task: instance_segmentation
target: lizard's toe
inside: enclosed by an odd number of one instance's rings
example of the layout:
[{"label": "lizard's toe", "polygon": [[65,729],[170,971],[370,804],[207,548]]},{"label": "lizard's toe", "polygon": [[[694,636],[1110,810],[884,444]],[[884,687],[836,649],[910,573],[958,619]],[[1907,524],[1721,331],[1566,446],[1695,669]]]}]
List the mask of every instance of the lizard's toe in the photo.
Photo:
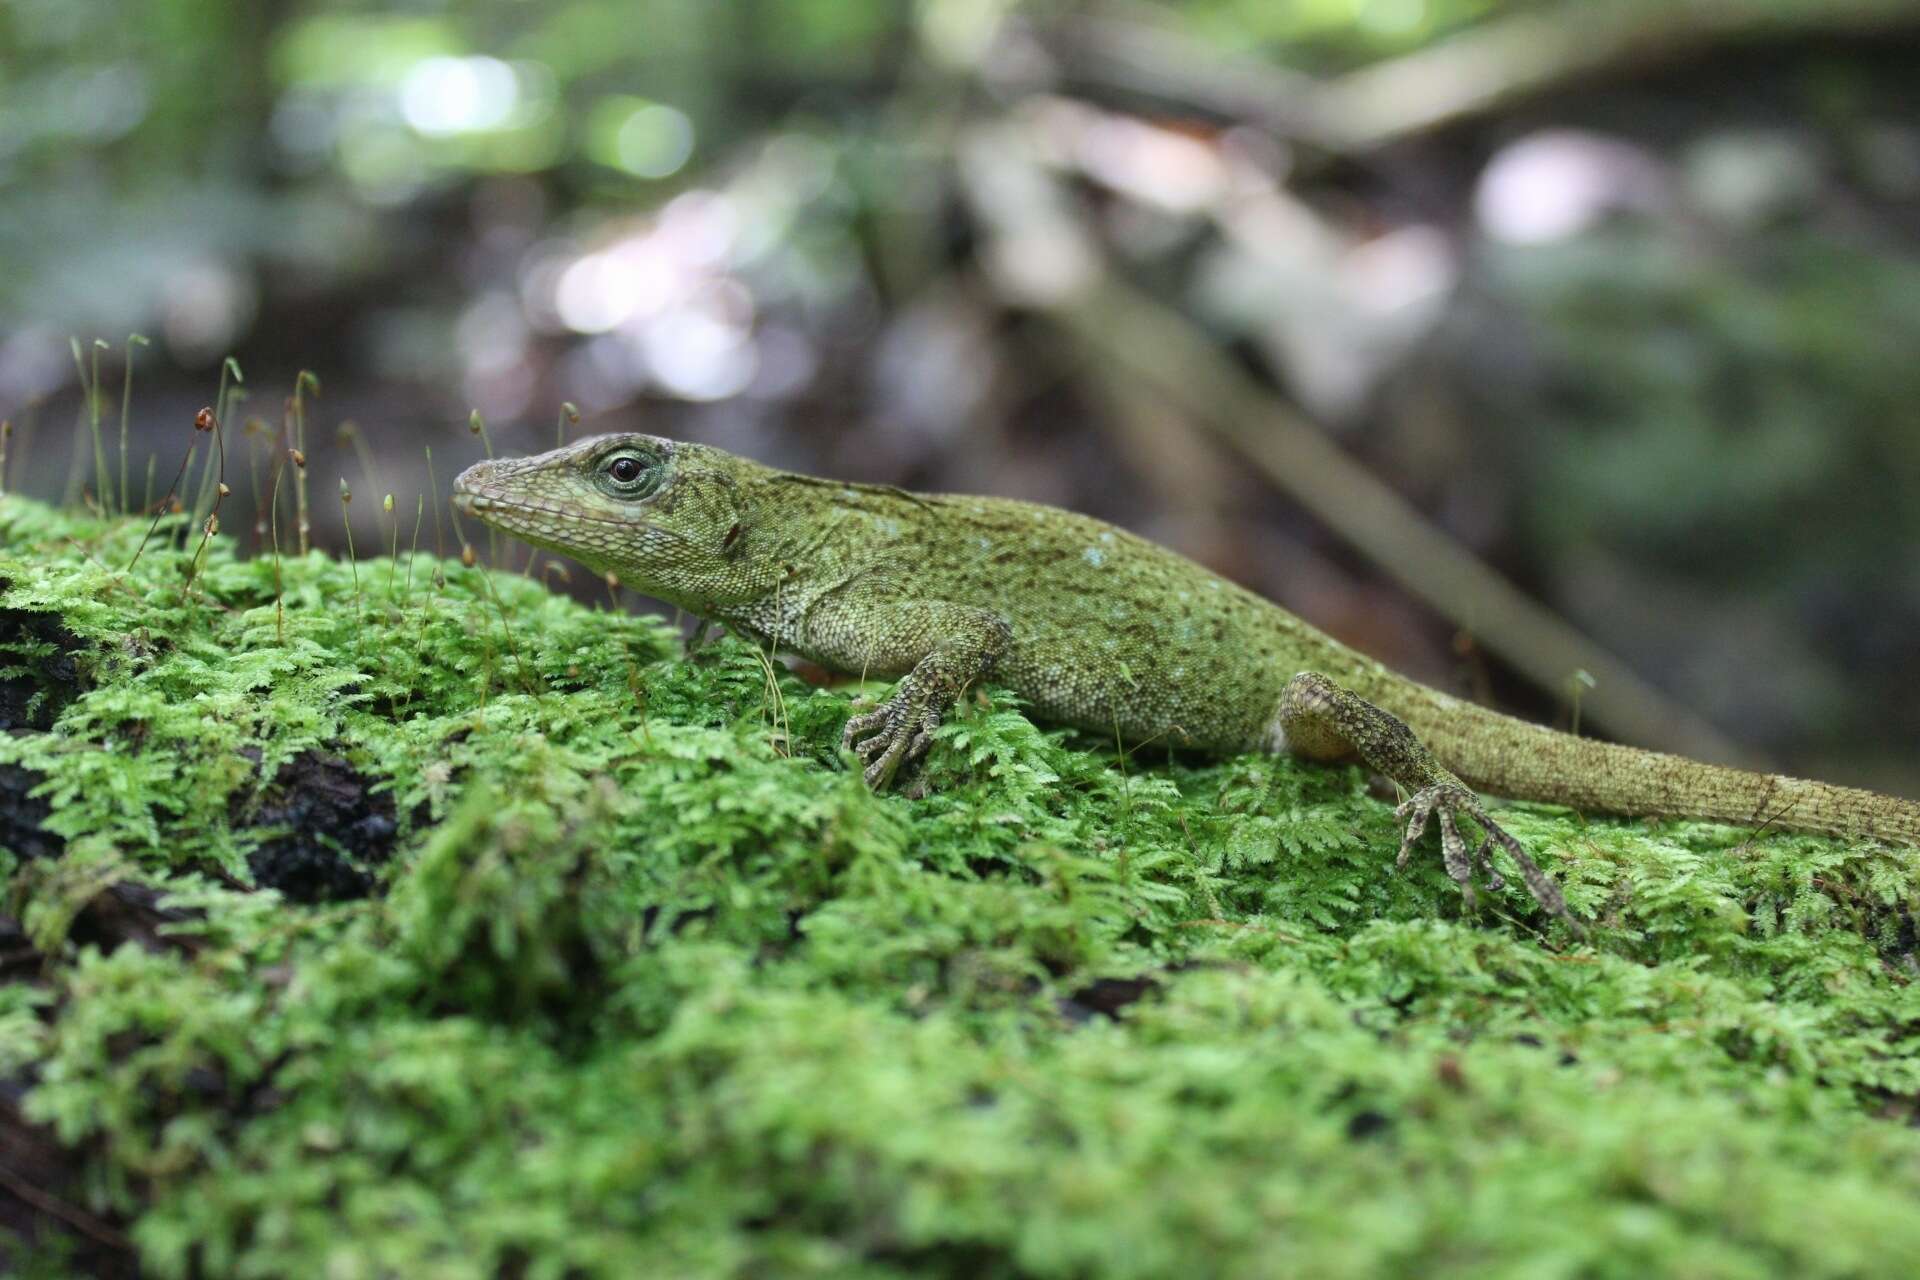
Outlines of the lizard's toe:
[{"label": "lizard's toe", "polygon": [[950,698],[940,693],[938,683],[924,682],[911,673],[898,684],[892,694],[875,710],[848,719],[842,743],[864,762],[863,775],[875,790],[886,788],[899,770],[923,757],[929,750]]},{"label": "lizard's toe", "polygon": [[918,760],[924,756],[930,748],[932,740],[932,729],[923,728],[912,737],[905,755],[905,760],[910,762]]},{"label": "lizard's toe", "polygon": [[897,731],[886,737],[873,740],[885,744],[885,751],[870,763],[864,772],[864,777],[869,787],[877,791],[885,788],[891,780],[906,757],[909,745],[909,739],[906,733]]},{"label": "lizard's toe", "polygon": [[[1585,929],[1571,914],[1557,885],[1537,866],[1520,843],[1493,820],[1473,792],[1456,782],[1440,782],[1422,789],[1395,810],[1396,819],[1407,821],[1396,865],[1404,866],[1414,842],[1420,838],[1429,822],[1437,813],[1444,862],[1448,875],[1460,888],[1467,908],[1471,910],[1477,900],[1472,876],[1477,867],[1484,875],[1488,889],[1499,892],[1505,883],[1491,862],[1492,849],[1497,845],[1514,861],[1531,896],[1541,908],[1565,923],[1578,936],[1584,936]],[[1482,842],[1470,853],[1458,827],[1460,818],[1470,818],[1483,832]]]},{"label": "lizard's toe", "polygon": [[889,708],[884,705],[874,711],[854,716],[849,719],[843,732],[843,746],[851,748],[860,736],[885,726],[889,718]]},{"label": "lizard's toe", "polygon": [[931,747],[935,733],[941,722],[941,716],[937,711],[927,710],[920,715],[917,729],[914,733],[905,758],[910,761],[917,760],[925,755]]},{"label": "lizard's toe", "polygon": [[849,719],[843,736],[843,745],[854,752],[865,765],[863,775],[870,786],[877,790],[885,788],[901,767],[925,755],[940,720],[938,709],[921,706],[911,689],[898,692],[875,710]]},{"label": "lizard's toe", "polygon": [[1491,854],[1493,843],[1491,836],[1483,839],[1473,855],[1473,864],[1483,876],[1489,891],[1497,893],[1502,891],[1505,886],[1504,878],[1492,862]]},{"label": "lizard's toe", "polygon": [[856,753],[869,763],[864,776],[874,789],[883,789],[901,768],[921,759],[930,747],[940,719],[937,713],[927,713],[918,717],[903,715],[896,718],[883,730],[856,746]]},{"label": "lizard's toe", "polygon": [[1466,910],[1471,912],[1476,906],[1476,893],[1473,883],[1473,864],[1469,857],[1452,810],[1442,807],[1439,813],[1443,860],[1448,876],[1459,886]]},{"label": "lizard's toe", "polygon": [[1395,864],[1397,870],[1404,870],[1410,858],[1413,845],[1424,833],[1438,800],[1435,794],[1438,788],[1429,788],[1418,793],[1395,809],[1395,818],[1406,823]]}]

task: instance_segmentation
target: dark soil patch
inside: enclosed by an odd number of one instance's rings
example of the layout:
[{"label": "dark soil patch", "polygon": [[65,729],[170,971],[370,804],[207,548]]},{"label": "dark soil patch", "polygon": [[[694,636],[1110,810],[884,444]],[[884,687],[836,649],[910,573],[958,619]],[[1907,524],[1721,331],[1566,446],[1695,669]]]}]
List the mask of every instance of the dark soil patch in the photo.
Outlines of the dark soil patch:
[{"label": "dark soil patch", "polygon": [[202,913],[159,905],[165,891],[130,879],[113,884],[100,892],[77,914],[67,936],[75,945],[96,945],[104,952],[111,952],[129,941],[148,951],[178,950],[194,954],[203,944],[197,935],[164,932],[164,927],[200,919]]},{"label": "dark soil patch", "polygon": [[48,800],[29,794],[44,780],[44,776],[36,771],[14,764],[0,764],[0,846],[23,858],[58,857],[64,850],[64,839],[44,829],[44,824],[52,812]]},{"label": "dark soil patch", "polygon": [[49,729],[61,708],[86,686],[86,676],[81,657],[89,646],[65,626],[59,614],[17,609],[0,609],[0,667],[15,667],[24,669],[0,680],[0,730],[28,729],[41,730]]},{"label": "dark soil patch", "polygon": [[61,1146],[46,1128],[27,1122],[20,1108],[27,1087],[18,1081],[0,1081],[0,1272],[8,1271],[8,1263],[59,1250],[75,1274],[112,1280],[140,1275],[137,1257],[120,1220],[102,1217],[84,1208],[78,1198],[84,1164],[83,1153]]},{"label": "dark soil patch", "polygon": [[1058,1009],[1071,1023],[1083,1024],[1097,1017],[1115,1018],[1126,1007],[1159,990],[1161,984],[1153,977],[1142,976],[1134,978],[1100,978],[1057,1002]]},{"label": "dark soil patch", "polygon": [[291,901],[309,904],[367,897],[375,887],[374,869],[390,860],[398,828],[392,794],[373,790],[377,780],[363,775],[341,756],[310,750],[290,760],[258,794],[249,812],[234,817],[237,824],[280,831],[251,853],[248,864],[259,887],[277,889]]}]

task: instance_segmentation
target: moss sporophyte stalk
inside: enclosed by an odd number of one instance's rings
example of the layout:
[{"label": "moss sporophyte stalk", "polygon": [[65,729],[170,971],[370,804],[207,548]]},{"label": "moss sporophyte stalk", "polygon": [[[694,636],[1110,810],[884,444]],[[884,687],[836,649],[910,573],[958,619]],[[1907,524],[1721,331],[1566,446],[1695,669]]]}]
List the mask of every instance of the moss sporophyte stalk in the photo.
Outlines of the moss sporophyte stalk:
[{"label": "moss sporophyte stalk", "polygon": [[[130,1262],[152,1276],[631,1274],[1907,1275],[1920,1251],[1920,1058],[1912,852],[1887,843],[1504,802],[1488,809],[1591,927],[1577,940],[1519,884],[1488,888],[1470,914],[1437,857],[1390,872],[1405,826],[1360,769],[1256,752],[1217,759],[1054,725],[1062,708],[993,676],[973,683],[929,732],[915,787],[873,791],[840,745],[849,720],[901,688],[807,685],[765,655],[779,611],[691,652],[667,623],[557,596],[531,577],[419,552],[424,502],[397,565],[207,539],[192,508],[149,522],[6,497],[0,515],[0,1218],[24,1275]],[[913,517],[919,501],[856,489],[844,527]],[[715,516],[714,539],[758,555],[777,528]],[[1180,712],[1192,735],[1232,726]]]}]

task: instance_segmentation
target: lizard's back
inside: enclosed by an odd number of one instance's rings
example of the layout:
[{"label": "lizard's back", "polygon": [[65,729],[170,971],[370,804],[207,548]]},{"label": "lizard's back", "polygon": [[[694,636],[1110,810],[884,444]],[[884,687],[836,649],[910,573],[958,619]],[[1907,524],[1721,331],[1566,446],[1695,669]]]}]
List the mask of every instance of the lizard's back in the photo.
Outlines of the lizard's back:
[{"label": "lizard's back", "polygon": [[914,592],[993,610],[1011,626],[1011,640],[990,678],[1024,696],[1041,717],[1136,742],[1159,741],[1225,753],[1268,746],[1272,717],[1285,683],[1296,671],[1311,669],[1371,687],[1382,668],[1301,622],[1270,602],[1176,553],[1092,517],[1019,500],[951,495],[907,495],[863,490],[844,511],[854,522],[840,534],[867,546],[879,571],[910,579]]}]

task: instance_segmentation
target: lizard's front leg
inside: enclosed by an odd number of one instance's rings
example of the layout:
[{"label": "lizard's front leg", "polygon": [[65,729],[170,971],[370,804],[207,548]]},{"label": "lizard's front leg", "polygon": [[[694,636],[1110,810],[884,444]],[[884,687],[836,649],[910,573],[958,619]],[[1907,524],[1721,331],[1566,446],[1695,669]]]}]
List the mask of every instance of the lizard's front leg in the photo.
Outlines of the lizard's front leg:
[{"label": "lizard's front leg", "polygon": [[924,755],[945,712],[967,687],[986,675],[1010,644],[1011,628],[1003,618],[987,609],[944,602],[835,597],[816,606],[807,620],[808,644],[836,667],[861,674],[905,672],[891,696],[872,712],[851,718],[846,726],[842,742],[865,762],[865,781],[877,790],[885,787],[900,768]]},{"label": "lizard's front leg", "polygon": [[[1413,844],[1437,814],[1445,866],[1450,877],[1459,885],[1469,909],[1474,904],[1473,869],[1485,869],[1491,889],[1502,883],[1489,858],[1496,843],[1512,857],[1536,902],[1579,934],[1585,931],[1569,913],[1560,890],[1532,860],[1518,841],[1492,820],[1473,791],[1441,764],[1403,721],[1315,672],[1294,675],[1284,690],[1277,717],[1289,751],[1310,759],[1333,760],[1355,757],[1412,793],[1395,814],[1407,823],[1396,863],[1404,867]],[[1459,829],[1459,818],[1469,817],[1481,830],[1484,838],[1470,857]]]}]

